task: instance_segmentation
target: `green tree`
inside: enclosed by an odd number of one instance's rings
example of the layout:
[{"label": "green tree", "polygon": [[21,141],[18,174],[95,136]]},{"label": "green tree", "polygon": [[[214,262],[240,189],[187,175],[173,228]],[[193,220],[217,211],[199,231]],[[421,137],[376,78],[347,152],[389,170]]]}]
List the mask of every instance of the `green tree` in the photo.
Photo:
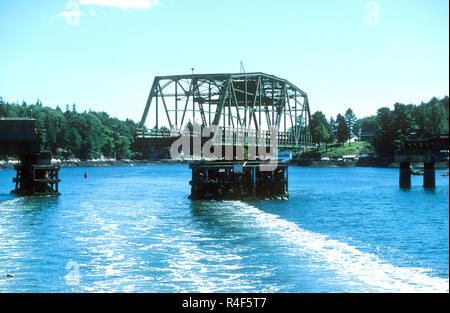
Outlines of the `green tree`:
[{"label": "green tree", "polygon": [[353,125],[352,132],[354,136],[358,139],[360,139],[362,125],[362,121],[363,120],[359,119],[358,120],[357,119]]},{"label": "green tree", "polygon": [[338,124],[336,120],[332,117],[330,117],[329,126],[330,142],[335,142],[337,139],[337,132]]},{"label": "green tree", "polygon": [[350,107],[346,112],[344,116],[349,132],[349,140],[357,135],[354,133],[353,132],[353,127],[357,119],[354,113]]},{"label": "green tree", "polygon": [[72,128],[69,128],[65,140],[66,144],[63,147],[70,153],[75,156],[80,157],[81,157],[82,153],[82,146],[83,140],[81,136],[76,129]]},{"label": "green tree", "polygon": [[311,116],[310,126],[309,124],[313,142],[317,143],[328,142],[330,138],[329,127],[328,122],[325,116],[322,112],[318,111]]},{"label": "green tree", "polygon": [[317,139],[320,147],[320,143],[325,143],[329,142],[330,135],[328,129],[323,123],[320,124],[314,128],[313,133],[313,137],[314,135]]},{"label": "green tree", "polygon": [[350,139],[350,130],[344,117],[340,114],[339,113],[336,119],[337,127],[336,134],[337,140],[339,143],[343,143]]},{"label": "green tree", "polygon": [[394,148],[394,144],[395,132],[393,114],[389,108],[380,108],[377,112],[377,129],[374,142],[375,148],[378,153],[382,156],[393,156]]},{"label": "green tree", "polygon": [[31,109],[33,112],[33,116],[36,120],[36,127],[39,132],[38,139],[42,149],[50,150],[54,154],[59,155],[70,156],[87,159],[92,158],[97,158],[103,154],[105,157],[130,158],[131,154],[130,146],[134,136],[136,125],[132,120],[121,121],[118,119],[109,117],[106,113],[86,112],[80,113],[76,112],[75,104],[70,111],[68,106],[66,106],[66,111],[62,112],[58,107],[55,109],[43,106],[39,99],[35,104],[27,106],[5,103],[2,97],[0,105],[0,115],[7,117],[28,117]]},{"label": "green tree", "polygon": [[448,96],[447,96],[440,100],[436,98],[432,98],[428,103],[422,103],[418,106],[412,108],[412,115],[414,119],[417,133],[416,135],[419,137],[434,137],[442,133],[448,133],[449,127],[449,100]]},{"label": "green tree", "polygon": [[407,106],[403,104],[397,103],[394,106],[394,111],[392,112],[393,122],[393,127],[395,128],[394,139],[396,141],[402,141],[406,139],[406,138],[410,136],[415,124],[412,116],[413,110],[412,106]]}]

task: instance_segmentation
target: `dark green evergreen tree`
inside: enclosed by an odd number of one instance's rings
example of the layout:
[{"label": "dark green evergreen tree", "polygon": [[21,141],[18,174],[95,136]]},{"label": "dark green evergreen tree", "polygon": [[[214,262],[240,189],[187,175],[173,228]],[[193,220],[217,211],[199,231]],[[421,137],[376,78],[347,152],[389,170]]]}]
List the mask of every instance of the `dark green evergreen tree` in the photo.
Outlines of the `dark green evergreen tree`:
[{"label": "dark green evergreen tree", "polygon": [[350,139],[350,130],[348,127],[348,125],[344,117],[340,114],[339,113],[336,119],[337,127],[336,133],[337,141],[340,143],[344,143],[348,140]]},{"label": "dark green evergreen tree", "polygon": [[357,135],[353,133],[353,127],[357,119],[354,113],[350,107],[346,112],[344,116],[350,135],[349,136],[349,140]]}]

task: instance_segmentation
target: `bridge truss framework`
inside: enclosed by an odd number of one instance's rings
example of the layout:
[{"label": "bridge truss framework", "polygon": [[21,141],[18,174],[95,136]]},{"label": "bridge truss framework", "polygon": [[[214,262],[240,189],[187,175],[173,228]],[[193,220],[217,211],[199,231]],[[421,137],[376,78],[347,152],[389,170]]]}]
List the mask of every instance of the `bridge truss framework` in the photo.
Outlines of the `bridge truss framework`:
[{"label": "bridge truss framework", "polygon": [[[275,130],[279,149],[298,149],[312,144],[309,128],[310,116],[310,111],[307,94],[286,80],[275,76],[262,73],[246,73],[228,74],[199,74],[164,76],[158,76],[154,79],[141,121],[136,132],[136,139],[155,145],[167,145],[185,133],[187,124],[195,124],[204,127],[219,127],[223,134],[221,138],[223,145],[236,145],[236,138],[224,134],[238,130],[243,131],[245,144],[249,145],[248,137],[255,133],[261,134],[266,140],[270,135],[271,131]],[[154,114],[150,120],[155,123],[153,128],[147,128],[145,124],[149,114]]]}]

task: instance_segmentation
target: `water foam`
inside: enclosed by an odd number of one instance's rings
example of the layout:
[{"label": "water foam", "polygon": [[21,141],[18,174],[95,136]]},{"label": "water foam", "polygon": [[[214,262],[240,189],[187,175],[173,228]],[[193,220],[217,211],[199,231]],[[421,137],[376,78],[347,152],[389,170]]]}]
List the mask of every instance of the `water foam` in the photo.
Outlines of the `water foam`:
[{"label": "water foam", "polygon": [[303,229],[296,224],[285,220],[274,214],[263,212],[259,208],[237,201],[232,203],[235,213],[250,218],[253,227],[257,227],[270,236],[275,236],[276,240],[282,240],[292,248],[297,249],[301,253],[305,253],[316,261],[324,262],[343,279],[349,280],[348,284],[361,282],[375,292],[449,292],[449,280],[444,278],[429,276],[430,270],[416,267],[405,267],[395,266],[379,258],[374,254],[361,251],[352,246],[340,241],[328,238],[328,236]]}]

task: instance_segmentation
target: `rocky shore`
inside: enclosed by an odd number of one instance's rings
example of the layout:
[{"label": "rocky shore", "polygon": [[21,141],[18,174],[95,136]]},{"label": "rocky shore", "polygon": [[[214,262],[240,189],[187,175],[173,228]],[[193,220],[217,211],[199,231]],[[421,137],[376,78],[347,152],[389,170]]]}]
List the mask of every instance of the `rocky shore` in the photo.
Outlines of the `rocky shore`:
[{"label": "rocky shore", "polygon": [[[369,162],[358,160],[313,160],[297,159],[293,159],[288,162],[290,166],[296,166],[313,167],[322,168],[345,167],[368,167],[391,168],[399,168],[399,163],[391,162],[388,160],[376,160]],[[449,169],[449,162],[447,161],[445,162],[439,162],[434,165],[436,169]],[[410,165],[415,169],[420,169],[424,167],[423,163],[414,163]]]},{"label": "rocky shore", "polygon": [[[174,164],[186,164],[189,162],[185,160],[174,160],[170,159],[158,160],[132,160],[128,159],[120,160],[109,159],[89,160],[81,160],[77,159],[65,160],[61,160],[53,159],[52,164],[60,165],[62,167],[97,167],[120,166],[132,166],[151,165]],[[11,160],[7,161],[0,161],[0,169],[12,169],[17,164],[18,160]]]},{"label": "rocky shore", "polygon": [[353,160],[347,160],[343,161],[331,160],[324,161],[318,160],[307,160],[297,159],[293,159],[288,161],[288,164],[291,166],[309,167],[324,168],[346,167],[355,167],[357,162]]}]

